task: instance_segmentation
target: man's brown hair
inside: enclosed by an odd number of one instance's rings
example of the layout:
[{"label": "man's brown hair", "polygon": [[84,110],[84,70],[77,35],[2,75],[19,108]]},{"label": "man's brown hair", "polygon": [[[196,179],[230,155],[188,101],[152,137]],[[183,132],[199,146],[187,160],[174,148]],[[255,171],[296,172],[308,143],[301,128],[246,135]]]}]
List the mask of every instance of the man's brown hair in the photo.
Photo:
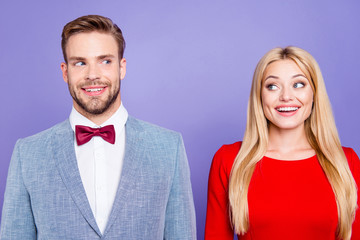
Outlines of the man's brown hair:
[{"label": "man's brown hair", "polygon": [[96,31],[102,33],[107,33],[112,35],[116,41],[118,46],[119,55],[119,59],[122,59],[125,48],[125,41],[121,29],[117,25],[113,23],[111,19],[98,15],[86,15],[88,16],[83,16],[76,19],[66,24],[63,29],[61,45],[64,59],[67,64],[66,46],[68,41],[70,37],[78,33],[86,33]]}]

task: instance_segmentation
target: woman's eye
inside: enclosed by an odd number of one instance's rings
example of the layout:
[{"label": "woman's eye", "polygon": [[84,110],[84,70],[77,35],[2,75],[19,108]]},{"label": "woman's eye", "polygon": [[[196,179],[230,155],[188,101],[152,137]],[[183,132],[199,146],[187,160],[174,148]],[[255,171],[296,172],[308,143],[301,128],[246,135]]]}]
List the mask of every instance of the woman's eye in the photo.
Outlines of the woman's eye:
[{"label": "woman's eye", "polygon": [[276,90],[277,88],[277,86],[273,84],[270,84],[266,86],[267,89],[272,90]]},{"label": "woman's eye", "polygon": [[86,64],[83,62],[77,62],[76,61],[75,66],[82,66]]},{"label": "woman's eye", "polygon": [[299,82],[294,84],[294,88],[301,88],[305,86],[305,84],[303,83]]}]

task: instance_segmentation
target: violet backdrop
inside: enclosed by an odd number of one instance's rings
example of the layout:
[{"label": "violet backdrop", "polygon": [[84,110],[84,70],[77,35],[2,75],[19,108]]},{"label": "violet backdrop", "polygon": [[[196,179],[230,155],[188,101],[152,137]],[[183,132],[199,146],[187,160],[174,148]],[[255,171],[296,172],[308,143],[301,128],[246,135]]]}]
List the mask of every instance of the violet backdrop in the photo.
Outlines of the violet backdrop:
[{"label": "violet backdrop", "polygon": [[223,144],[241,140],[245,129],[247,104],[253,71],[259,59],[272,47],[294,45],[308,50],[320,64],[332,104],[337,125],[343,145],[352,147],[360,155],[360,111],[359,102],[360,78],[359,74],[360,64],[359,56],[360,52],[360,1],[303,0],[273,1],[230,0],[216,1],[185,0],[179,1],[142,1],[138,0],[126,1],[115,0],[101,1],[90,0],[86,1],[34,1],[2,0],[0,4],[0,75],[3,88],[0,100],[2,107],[0,122],[0,143],[2,155],[0,162],[0,207],[2,205],[8,166],[16,140],[39,132],[67,118],[71,110],[72,102],[66,85],[62,79],[60,68],[62,57],[60,42],[62,27],[68,22],[82,15],[97,14],[108,16],[122,29],[127,43],[125,54],[127,61],[127,74],[122,83],[122,100],[129,113],[138,118],[181,132],[184,139],[190,165],[197,220],[198,239],[203,239],[206,212],[207,178],[212,158],[217,149]]}]

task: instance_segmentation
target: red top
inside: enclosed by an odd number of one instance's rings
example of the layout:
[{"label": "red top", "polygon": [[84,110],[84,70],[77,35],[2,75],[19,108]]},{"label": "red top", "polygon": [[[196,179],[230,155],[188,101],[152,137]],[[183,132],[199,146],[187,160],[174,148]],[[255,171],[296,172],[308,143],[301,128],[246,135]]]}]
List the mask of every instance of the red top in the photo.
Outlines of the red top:
[{"label": "red top", "polygon": [[[338,217],[335,197],[331,187],[315,155],[307,159],[291,161],[278,160],[265,157],[257,164],[249,185],[248,196],[250,228],[244,236],[238,236],[238,239],[267,240],[286,240],[335,240]],[[205,233],[205,240],[232,240],[234,235],[229,219],[228,186],[230,172],[235,158],[240,148],[241,142],[222,146],[215,155],[210,170],[208,188],[208,200]],[[360,161],[355,152],[350,148],[343,148],[353,175],[357,185],[360,186]],[[360,240],[360,209],[356,213],[356,219],[352,227],[352,240]],[[359,196],[356,204],[360,205]]]}]

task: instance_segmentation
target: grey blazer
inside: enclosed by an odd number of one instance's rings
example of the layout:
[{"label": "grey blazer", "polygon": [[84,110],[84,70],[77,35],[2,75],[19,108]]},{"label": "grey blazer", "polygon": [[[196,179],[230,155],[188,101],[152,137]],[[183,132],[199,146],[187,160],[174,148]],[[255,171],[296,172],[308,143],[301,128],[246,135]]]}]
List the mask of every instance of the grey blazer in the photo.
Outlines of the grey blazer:
[{"label": "grey blazer", "polygon": [[80,177],[74,150],[74,135],[68,120],[38,134],[17,141],[10,164],[5,193],[1,226],[1,239],[62,239],[87,239],[120,239],[129,240],[148,239],[152,240],[161,239],[196,239],[195,215],[188,163],[182,139],[178,133],[138,120],[129,116],[126,126],[126,140],[125,153],[122,173],[113,207],[104,234],[100,232],[93,215]]}]

